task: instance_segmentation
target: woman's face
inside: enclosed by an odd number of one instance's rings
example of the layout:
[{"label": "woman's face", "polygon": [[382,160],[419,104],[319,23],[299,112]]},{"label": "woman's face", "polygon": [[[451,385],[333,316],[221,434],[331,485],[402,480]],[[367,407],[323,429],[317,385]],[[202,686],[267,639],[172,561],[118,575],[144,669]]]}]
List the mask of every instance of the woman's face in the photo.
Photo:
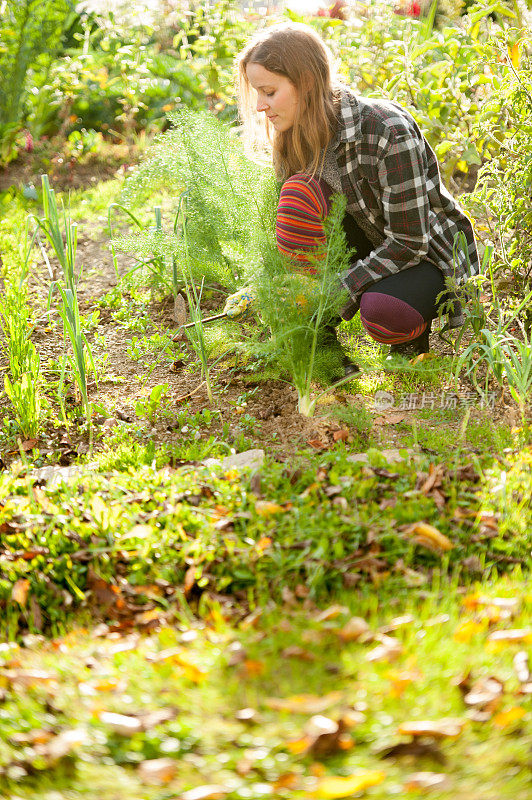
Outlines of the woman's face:
[{"label": "woman's face", "polygon": [[296,88],[287,77],[269,71],[259,64],[249,63],[246,68],[246,72],[249,83],[257,92],[257,112],[264,112],[277,132],[283,132],[289,130],[293,125],[299,100]]}]

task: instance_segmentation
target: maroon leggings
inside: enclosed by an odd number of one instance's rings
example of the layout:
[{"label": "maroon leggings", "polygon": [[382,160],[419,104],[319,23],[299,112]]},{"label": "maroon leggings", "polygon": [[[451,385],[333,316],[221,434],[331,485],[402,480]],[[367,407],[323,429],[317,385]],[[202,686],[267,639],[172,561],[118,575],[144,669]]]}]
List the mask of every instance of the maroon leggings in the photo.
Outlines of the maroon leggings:
[{"label": "maroon leggings", "polygon": [[[422,334],[432,319],[438,316],[436,298],[445,288],[443,275],[437,267],[425,260],[416,265],[380,280],[367,289],[360,297],[360,309],[361,321],[368,334],[377,341],[390,344],[408,342]],[[299,270],[305,264],[304,253],[323,245],[325,238],[323,223],[330,209],[330,201],[333,191],[325,181],[300,173],[291,177],[283,184],[277,212],[276,230],[278,246],[281,251],[297,258]],[[356,248],[357,259],[364,259],[375,248],[350,214],[344,216],[344,227],[348,246]]]}]

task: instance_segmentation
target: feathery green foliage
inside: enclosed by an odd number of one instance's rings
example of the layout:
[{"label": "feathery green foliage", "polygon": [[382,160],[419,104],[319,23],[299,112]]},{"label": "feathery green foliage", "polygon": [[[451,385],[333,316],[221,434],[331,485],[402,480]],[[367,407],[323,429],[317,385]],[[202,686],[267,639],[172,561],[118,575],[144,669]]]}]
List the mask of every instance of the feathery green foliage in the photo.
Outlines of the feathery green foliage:
[{"label": "feathery green foliage", "polygon": [[258,303],[261,317],[271,330],[276,354],[281,366],[288,371],[298,392],[300,413],[312,417],[316,401],[309,398],[313,379],[325,385],[338,380],[343,376],[342,365],[345,354],[333,331],[333,326],[347,298],[337,276],[348,267],[350,254],[347,248],[342,224],[346,202],[345,196],[336,195],[333,199],[331,211],[326,221],[327,244],[323,249],[312,254],[312,267],[315,271],[314,276],[294,271],[294,262],[281,255],[273,245],[264,254],[263,267],[257,282]]},{"label": "feathery green foliage", "polygon": [[176,192],[183,190],[186,210],[181,227],[176,216],[173,235],[158,230],[146,231],[114,242],[116,246],[139,253],[142,257],[167,258],[186,285],[191,316],[195,324],[191,338],[202,364],[203,374],[206,378],[206,352],[194,281],[200,284],[214,280],[230,292],[250,283],[257,289],[259,315],[271,333],[271,341],[244,343],[240,349],[274,358],[281,370],[288,372],[298,391],[300,412],[311,415],[316,405],[310,398],[311,383],[315,380],[327,385],[343,376],[342,365],[345,355],[330,325],[346,300],[337,275],[348,267],[349,259],[342,224],[346,198],[336,197],[326,225],[328,246],[312,255],[315,274],[312,278],[294,271],[294,264],[278,252],[274,235],[278,188],[271,169],[253,162],[245,155],[241,142],[228,127],[211,115],[183,110],[172,118],[176,127],[162,136],[152,156],[129,181],[125,193],[125,201],[130,203],[162,185],[176,185]]},{"label": "feathery green foliage", "polygon": [[271,191],[274,184],[272,170],[254,163],[246,156],[241,142],[230,127],[209,114],[183,109],[170,117],[175,127],[159,137],[149,157],[128,180],[123,194],[124,204],[130,206],[158,188],[175,189],[176,205],[179,197],[186,191],[186,215],[188,250],[186,258],[178,225],[174,223],[174,233],[161,235],[155,231],[146,231],[116,240],[114,245],[123,250],[139,253],[143,256],[166,257],[170,265],[175,259],[178,271],[189,270],[188,259],[196,281],[217,282],[230,293],[245,285],[256,272],[260,253],[257,243],[257,231],[266,230],[272,235],[274,218],[260,201],[265,190]]}]

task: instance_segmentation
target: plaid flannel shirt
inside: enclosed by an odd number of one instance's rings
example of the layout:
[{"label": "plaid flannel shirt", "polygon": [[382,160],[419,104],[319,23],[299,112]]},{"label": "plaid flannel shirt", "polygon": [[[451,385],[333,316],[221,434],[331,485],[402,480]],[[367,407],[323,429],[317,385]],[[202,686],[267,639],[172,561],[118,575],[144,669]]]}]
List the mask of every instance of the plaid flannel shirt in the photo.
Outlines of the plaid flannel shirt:
[{"label": "plaid flannel shirt", "polygon": [[[460,285],[479,270],[479,260],[471,222],[441,182],[436,156],[410,114],[393,102],[356,96],[347,88],[342,89],[340,120],[337,133],[332,143],[340,174],[342,189],[347,198],[347,210],[365,231],[375,247],[368,257],[357,261],[339,278],[351,296],[351,316],[358,307],[361,293],[379,280],[415,265],[424,260],[435,264],[451,282]],[[462,305],[456,300],[449,315],[449,327],[455,327],[463,323]],[[457,236],[462,233],[465,237],[466,247],[456,246]]]}]

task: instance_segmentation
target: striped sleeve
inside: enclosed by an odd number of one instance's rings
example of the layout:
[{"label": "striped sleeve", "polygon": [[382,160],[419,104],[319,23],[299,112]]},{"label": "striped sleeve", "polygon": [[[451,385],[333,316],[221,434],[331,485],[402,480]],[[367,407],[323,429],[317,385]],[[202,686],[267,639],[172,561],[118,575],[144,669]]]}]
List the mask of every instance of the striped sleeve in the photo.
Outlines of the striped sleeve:
[{"label": "striped sleeve", "polygon": [[[277,212],[276,227],[276,233],[278,249],[283,253],[297,260],[301,266],[309,263],[311,254],[316,254],[317,250],[322,249],[326,242],[326,237],[323,223],[328,213],[328,205],[320,184],[315,178],[302,174],[297,174],[287,179],[282,188]],[[305,271],[313,273],[317,270],[309,266]]]}]

